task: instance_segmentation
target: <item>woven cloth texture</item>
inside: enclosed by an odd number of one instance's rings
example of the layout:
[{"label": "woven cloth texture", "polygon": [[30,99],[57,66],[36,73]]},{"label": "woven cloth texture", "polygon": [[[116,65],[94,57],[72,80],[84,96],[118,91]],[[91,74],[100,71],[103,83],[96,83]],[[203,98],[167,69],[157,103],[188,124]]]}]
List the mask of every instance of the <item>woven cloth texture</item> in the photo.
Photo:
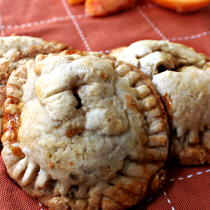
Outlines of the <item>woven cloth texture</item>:
[{"label": "woven cloth texture", "polygon": [[[125,12],[105,17],[89,17],[85,12],[84,5],[72,6],[65,0],[32,0],[28,1],[24,0],[14,1],[0,0],[0,36],[8,36],[15,33],[17,35],[25,35],[43,38],[49,41],[56,41],[64,43],[78,50],[84,50],[99,51],[105,53],[109,53],[111,49],[123,46],[127,46],[136,41],[146,39],[167,40],[184,44],[195,49],[196,51],[210,56],[210,6],[195,12],[186,14],[180,14],[160,7],[152,3],[148,0],[140,0],[134,8]],[[157,194],[151,196],[134,207],[129,210],[147,209],[148,210],[176,210],[180,209],[199,210],[206,210],[210,209],[210,202],[209,198],[210,192],[210,165],[185,167],[174,163],[170,163],[166,166],[167,176],[167,180]],[[17,186],[13,180],[9,178],[1,157],[0,158],[0,210],[43,210],[47,208],[40,205],[37,201],[30,198]]]}]

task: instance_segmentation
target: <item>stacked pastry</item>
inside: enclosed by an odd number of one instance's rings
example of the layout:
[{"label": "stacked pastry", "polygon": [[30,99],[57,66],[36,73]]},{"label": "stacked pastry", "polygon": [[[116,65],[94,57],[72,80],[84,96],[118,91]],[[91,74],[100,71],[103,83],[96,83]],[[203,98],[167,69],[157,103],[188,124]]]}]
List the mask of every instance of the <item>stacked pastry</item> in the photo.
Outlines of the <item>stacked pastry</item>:
[{"label": "stacked pastry", "polygon": [[117,56],[118,60],[123,60],[134,65],[136,67],[142,71],[151,79],[162,99],[165,105],[170,120],[171,130],[171,141],[170,152],[169,152],[171,159],[177,159],[178,162],[184,165],[195,165],[199,164],[210,163],[210,99],[210,58],[202,54],[197,53],[192,49],[180,44],[177,44],[166,41],[143,40],[132,44],[128,47],[119,48],[112,51],[111,54]]},{"label": "stacked pastry", "polygon": [[[170,156],[177,159],[181,164],[202,164],[209,161],[208,149],[209,135],[209,107],[208,103],[209,91],[209,58],[196,52],[190,48],[164,41],[142,41],[114,52],[117,57],[96,52],[84,52],[72,50],[67,50],[60,53],[38,52],[36,57],[26,62],[27,58],[19,63],[14,60],[8,63],[14,67],[6,85],[3,109],[4,114],[2,142],[4,147],[2,151],[2,156],[8,172],[29,196],[36,198],[44,205],[48,206],[50,210],[85,209],[122,210],[133,206],[153,192],[159,189],[166,177],[163,168],[168,157],[169,141],[169,133],[171,137]],[[10,37],[3,39],[2,43],[8,43],[10,39],[22,40],[27,38]],[[2,55],[10,54],[11,45]],[[31,47],[32,43],[29,48],[25,47],[20,56]],[[62,51],[66,47],[59,47],[58,51]],[[46,48],[53,45],[45,43]]]}]

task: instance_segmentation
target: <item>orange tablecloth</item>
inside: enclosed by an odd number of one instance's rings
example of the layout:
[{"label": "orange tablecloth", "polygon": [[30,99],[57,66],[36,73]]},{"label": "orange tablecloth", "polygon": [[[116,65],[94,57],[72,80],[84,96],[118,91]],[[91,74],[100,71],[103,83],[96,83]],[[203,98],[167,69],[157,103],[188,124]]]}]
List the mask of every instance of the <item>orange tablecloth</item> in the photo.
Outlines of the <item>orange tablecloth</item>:
[{"label": "orange tablecloth", "polygon": [[[75,49],[82,50],[86,50],[99,51],[107,53],[114,48],[129,45],[133,42],[144,39],[166,39],[173,42],[178,42],[194,48],[198,51],[210,56],[210,6],[193,13],[182,15],[172,11],[161,8],[154,4],[148,1],[140,1],[136,7],[123,13],[101,18],[94,18],[90,17],[85,13],[83,5],[75,6],[70,6],[66,0],[20,0],[16,1],[0,0],[0,36],[8,36],[15,33],[18,35],[26,35],[40,37],[50,41],[59,41],[67,44]],[[169,162],[166,168],[167,174],[167,180],[157,194],[150,197],[131,209],[134,210],[144,209],[153,210],[158,210],[162,209],[167,210],[183,210],[187,209],[192,210],[206,210],[210,209],[210,165],[189,167],[185,167]],[[7,175],[1,157],[0,159],[0,210],[37,210],[46,209],[36,201],[28,197]]]}]

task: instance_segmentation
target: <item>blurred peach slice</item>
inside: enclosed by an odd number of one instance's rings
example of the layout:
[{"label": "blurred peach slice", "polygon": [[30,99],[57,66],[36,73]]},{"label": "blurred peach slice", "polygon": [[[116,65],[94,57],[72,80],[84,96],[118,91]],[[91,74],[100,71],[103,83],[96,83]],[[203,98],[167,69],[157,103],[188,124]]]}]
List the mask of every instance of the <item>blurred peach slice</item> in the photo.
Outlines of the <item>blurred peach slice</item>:
[{"label": "blurred peach slice", "polygon": [[110,51],[109,55],[113,56],[117,58],[118,58],[123,51],[123,50],[127,48],[128,47],[122,46],[124,47],[115,48]]},{"label": "blurred peach slice", "polygon": [[116,12],[128,9],[134,6],[137,0],[86,0],[85,5],[86,12],[91,16],[104,16],[109,14],[116,13]]},{"label": "blurred peach slice", "polygon": [[174,10],[180,13],[185,13],[190,12],[201,9],[202,8],[210,4],[210,0],[150,0],[153,2],[163,7]]},{"label": "blurred peach slice", "polygon": [[86,0],[68,0],[68,2],[72,5],[76,5],[82,3],[86,2],[84,1]]}]

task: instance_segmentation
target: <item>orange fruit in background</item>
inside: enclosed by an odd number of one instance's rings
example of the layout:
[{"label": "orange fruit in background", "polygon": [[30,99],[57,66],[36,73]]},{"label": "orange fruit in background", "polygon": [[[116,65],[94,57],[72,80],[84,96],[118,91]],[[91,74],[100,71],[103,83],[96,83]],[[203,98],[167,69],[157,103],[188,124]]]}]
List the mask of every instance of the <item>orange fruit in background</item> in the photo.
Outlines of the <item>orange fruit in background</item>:
[{"label": "orange fruit in background", "polygon": [[76,5],[82,3],[86,2],[84,1],[86,0],[68,0],[68,2],[72,5]]},{"label": "orange fruit in background", "polygon": [[150,0],[153,2],[163,7],[174,10],[181,13],[185,13],[197,10],[202,8],[210,4],[210,0]]},{"label": "orange fruit in background", "polygon": [[85,5],[86,12],[91,16],[104,16],[110,14],[116,13],[116,12],[125,10],[130,8],[134,6],[137,0],[86,0]]}]

